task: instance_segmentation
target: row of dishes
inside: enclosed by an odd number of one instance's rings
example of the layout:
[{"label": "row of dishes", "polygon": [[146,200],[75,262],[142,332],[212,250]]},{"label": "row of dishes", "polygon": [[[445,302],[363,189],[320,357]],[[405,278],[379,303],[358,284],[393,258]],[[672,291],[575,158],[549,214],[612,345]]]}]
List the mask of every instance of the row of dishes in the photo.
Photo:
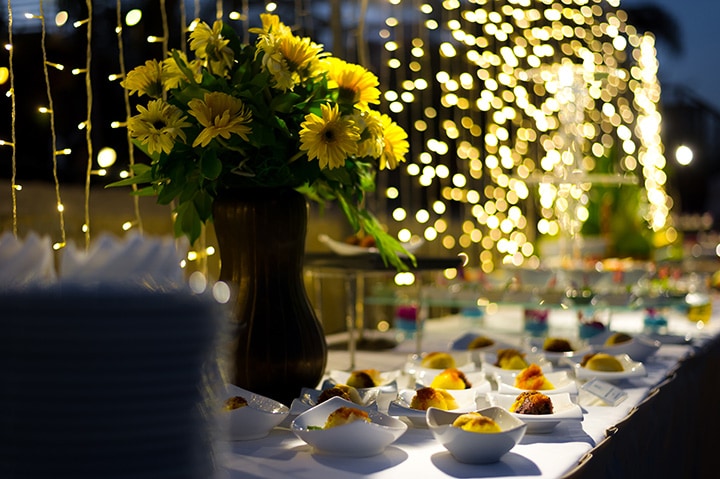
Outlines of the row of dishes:
[{"label": "row of dishes", "polygon": [[[505,452],[488,454],[498,449],[487,444],[489,434],[494,444],[509,444],[508,440],[499,441],[499,435],[516,437],[510,448],[525,434],[542,434],[550,432],[562,421],[582,421],[583,412],[576,402],[578,390],[576,379],[596,377],[613,380],[645,375],[644,364],[625,353],[615,355],[600,351],[601,347],[634,346],[630,343],[642,343],[637,354],[649,357],[644,338],[609,338],[595,348],[572,349],[568,342],[566,351],[544,351],[544,347],[559,346],[545,341],[543,345],[523,351],[493,339],[478,348],[468,346],[480,336],[474,338],[464,337],[453,343],[449,351],[436,351],[410,357],[403,370],[382,372],[372,369],[349,371],[331,371],[319,389],[305,389],[289,408],[234,386],[228,386],[227,396],[247,395],[249,408],[229,408],[229,439],[251,439],[264,436],[288,416],[294,417],[289,427],[296,436],[324,452],[354,456],[379,454],[385,446],[398,438],[409,427],[429,427],[439,441],[461,462],[490,462],[498,460]],[[409,376],[414,379],[414,387],[398,387],[398,381]],[[481,453],[456,444],[476,444],[482,442]],[[388,407],[379,407],[381,397],[391,398]],[[231,430],[234,421],[242,431],[241,438]],[[571,370],[558,369],[569,365]]]}]

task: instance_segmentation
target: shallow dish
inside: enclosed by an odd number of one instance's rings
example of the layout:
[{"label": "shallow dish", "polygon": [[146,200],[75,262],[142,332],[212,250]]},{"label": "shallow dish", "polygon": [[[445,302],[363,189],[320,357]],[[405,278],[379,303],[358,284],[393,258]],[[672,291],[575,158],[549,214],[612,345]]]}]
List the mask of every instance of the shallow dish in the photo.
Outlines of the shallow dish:
[{"label": "shallow dish", "polygon": [[[432,374],[440,372],[447,368],[431,368],[423,366],[422,363],[423,360],[430,352],[420,354],[410,354],[405,365],[405,372],[412,375],[423,375]],[[455,360],[455,367],[465,373],[468,373],[476,370],[476,366],[469,351],[437,351],[449,354]]]},{"label": "shallow dish", "polygon": [[[578,393],[577,385],[573,378],[569,375],[567,371],[552,371],[548,372],[544,372],[545,377],[556,387],[553,389],[545,390],[541,390],[542,394],[551,395],[565,393],[574,394]],[[498,392],[505,394],[512,394],[516,395],[525,390],[514,386],[515,377],[518,373],[515,373],[511,376],[503,376],[499,375],[495,378],[498,384]]]},{"label": "shallow dish", "polygon": [[[494,365],[497,361],[497,356],[495,353],[487,352],[481,354],[481,370],[489,377],[495,378],[496,376],[500,376],[508,378],[512,377],[522,370],[520,369],[504,369]],[[544,372],[551,372],[553,369],[553,365],[549,360],[545,358],[543,353],[525,353],[525,359],[528,364],[536,364],[541,367]]]},{"label": "shallow dish", "polygon": [[[382,453],[386,447],[395,441],[406,431],[408,426],[403,422],[388,415],[369,408],[362,407],[339,397],[334,397],[304,412],[292,421],[291,430],[299,438],[313,447],[316,452],[327,454],[354,457],[367,457]],[[356,421],[327,429],[323,429],[329,415],[340,407],[351,407],[366,411],[372,422]]]},{"label": "shallow dish", "polygon": [[[334,384],[323,384],[323,389],[319,389],[302,388],[299,397],[294,399],[290,407],[290,414],[295,415],[299,414],[319,404],[318,401],[320,396],[325,389],[333,388]],[[380,389],[378,388],[369,388],[365,389],[356,389],[360,397],[360,401],[357,405],[377,410],[377,399]]]},{"label": "shallow dish", "polygon": [[[219,426],[228,440],[248,440],[257,439],[267,436],[271,430],[282,422],[289,414],[289,408],[281,403],[271,399],[254,393],[234,385],[228,384],[221,396],[222,401],[217,416]],[[227,399],[237,396],[243,397],[249,405],[228,411],[223,409],[224,403]]]},{"label": "shallow dish", "polygon": [[479,433],[466,431],[451,425],[462,413],[431,408],[426,412],[426,423],[436,440],[442,444],[458,462],[473,464],[485,464],[497,462],[524,437],[528,425],[500,407],[490,407],[477,411],[493,420],[502,428],[500,433]]},{"label": "shallow dish", "polygon": [[612,372],[606,371],[597,371],[581,366],[580,361],[571,360],[567,360],[567,364],[571,365],[575,373],[576,379],[587,380],[594,378],[610,382],[629,378],[646,376],[647,372],[642,362],[635,361],[626,354],[615,355],[615,357],[623,367],[623,371]]},{"label": "shallow dish", "polygon": [[[394,393],[397,392],[397,381],[403,371],[398,370],[392,370],[394,371],[380,372],[379,374],[380,382],[377,386],[368,388],[357,388],[359,392],[366,390],[371,390],[376,389],[382,392]],[[328,371],[328,379],[323,382],[322,389],[326,389],[327,387],[331,387],[335,384],[347,384],[351,375],[351,371],[334,370]]]},{"label": "shallow dish", "polygon": [[[343,241],[337,241],[324,234],[320,234],[317,239],[326,245],[336,254],[343,256],[353,256],[365,254],[372,254],[380,252],[376,247],[364,247],[347,243]],[[415,253],[424,242],[421,238],[420,240],[400,244],[410,253]]]},{"label": "shallow dish", "polygon": [[544,338],[533,338],[529,340],[530,351],[541,354],[554,365],[559,365],[564,358],[573,358],[577,357],[581,358],[586,354],[592,351],[589,346],[580,346],[576,341],[570,340],[569,341],[573,349],[571,351],[561,352],[547,351],[543,349],[544,342]]},{"label": "shallow dish", "polygon": [[[411,405],[412,400],[416,393],[415,389],[404,389],[398,392],[398,397],[390,402],[388,409],[388,413],[392,416],[399,416],[406,417],[415,427],[426,427],[426,421],[425,423],[426,410],[412,408]],[[471,388],[464,390],[445,390],[454,397],[458,405],[453,411],[464,412],[469,412],[477,409],[479,393]]]},{"label": "shallow dish", "polygon": [[[471,359],[475,362],[480,362],[480,357],[483,352],[494,352],[500,349],[517,348],[517,346],[488,334],[473,332],[467,332],[450,343],[450,351],[469,351],[471,355]],[[494,343],[483,347],[470,349],[469,346],[474,339],[481,336],[489,339]]]},{"label": "shallow dish", "polygon": [[663,343],[658,340],[642,334],[635,335],[628,341],[612,345],[606,345],[605,343],[610,336],[615,333],[612,331],[606,331],[589,339],[589,343],[593,352],[603,352],[614,356],[622,354],[626,354],[636,361],[644,362],[651,356],[656,353]]},{"label": "shallow dish", "polygon": [[[572,401],[570,394],[566,393],[558,393],[550,396],[553,406],[553,413],[540,415],[509,413],[528,424],[527,434],[545,434],[553,431],[557,425],[564,421],[582,421],[583,417],[582,410],[579,405]],[[508,412],[518,395],[502,394],[495,392],[487,393],[487,399],[491,405],[501,407]]]}]

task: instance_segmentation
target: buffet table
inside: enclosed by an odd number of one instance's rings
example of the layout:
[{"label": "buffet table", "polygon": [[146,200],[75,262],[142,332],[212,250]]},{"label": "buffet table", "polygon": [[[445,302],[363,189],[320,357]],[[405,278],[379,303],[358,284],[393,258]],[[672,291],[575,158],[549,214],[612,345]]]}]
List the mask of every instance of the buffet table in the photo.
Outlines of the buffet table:
[{"label": "buffet table", "polygon": [[[701,329],[678,313],[669,319],[672,336],[645,364],[648,376],[621,380],[617,385],[627,393],[626,399],[613,407],[581,389],[577,399],[583,410],[583,421],[563,422],[550,434],[529,434],[497,463],[485,465],[467,465],[459,463],[434,439],[429,430],[412,426],[381,455],[367,458],[335,457],[316,453],[288,429],[292,416],[262,440],[225,442],[218,445],[218,456],[222,469],[219,477],[226,479],[253,478],[386,478],[411,477],[434,478],[507,477],[547,478],[568,477],[647,477],[650,471],[660,470],[660,477],[669,477],[667,471],[694,471],[693,477],[699,477],[707,466],[695,458],[696,451],[708,452],[708,441],[700,441],[703,420],[717,426],[719,414],[710,405],[707,415],[694,413],[701,404],[717,404],[708,398],[708,385],[718,389],[707,377],[720,366],[720,345],[717,338],[720,327],[720,318],[714,318]],[[461,315],[428,320],[422,344],[425,351],[447,350],[450,342],[467,331],[468,323]],[[391,350],[379,352],[357,351],[355,360],[359,368],[374,368],[384,371],[401,369],[416,346],[415,341],[407,341]],[[520,344],[521,321],[514,313],[501,311],[485,318],[484,329]],[[613,329],[640,333],[639,311],[613,315]],[[550,333],[565,334],[573,324],[573,312],[552,312]],[[330,351],[328,370],[349,368],[348,351]],[[378,401],[381,411],[388,404]]]}]

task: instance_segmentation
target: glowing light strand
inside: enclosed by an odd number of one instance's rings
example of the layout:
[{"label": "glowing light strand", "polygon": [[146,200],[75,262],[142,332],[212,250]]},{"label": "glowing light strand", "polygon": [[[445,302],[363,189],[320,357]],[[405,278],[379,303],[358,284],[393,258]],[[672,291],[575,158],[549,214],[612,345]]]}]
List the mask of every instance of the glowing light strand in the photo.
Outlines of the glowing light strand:
[{"label": "glowing light strand", "polygon": [[91,134],[92,130],[92,121],[93,91],[91,77],[92,39],[93,11],[92,0],[86,0],[87,12],[88,18],[85,24],[86,30],[86,57],[85,76],[86,98],[86,109],[85,132],[87,151],[87,159],[85,183],[84,196],[84,207],[85,227],[83,228],[86,250],[89,250],[91,234],[90,211],[90,189],[93,161],[93,146]]},{"label": "glowing light strand", "polygon": [[48,102],[48,110],[51,133],[52,155],[52,166],[56,200],[60,226],[61,242],[53,244],[55,249],[59,249],[65,247],[67,239],[66,234],[64,214],[64,207],[61,199],[57,157],[58,156],[57,145],[57,135],[55,127],[55,114],[53,106],[53,99],[51,89],[47,61],[46,30],[46,21],[44,13],[44,9],[43,0],[40,0],[39,5],[41,24],[41,45],[43,65],[43,70],[45,81],[46,91]]},{"label": "glowing light strand", "polygon": [[9,64],[8,66],[9,72],[11,99],[11,140],[12,144],[11,169],[11,186],[12,216],[12,231],[14,236],[17,237],[17,228],[18,224],[17,211],[17,190],[16,179],[17,175],[16,140],[16,99],[14,87],[14,57],[13,38],[13,12],[11,0],[8,0],[8,25],[9,45],[11,46],[9,50]]},{"label": "glowing light strand", "polygon": [[[121,0],[116,0],[116,11],[118,54],[120,73],[121,78],[125,78],[127,71],[125,61],[125,56],[122,24],[123,20],[122,15]],[[136,195],[131,195],[135,219],[140,234],[143,234],[143,226],[139,203],[139,197]],[[128,149],[128,160],[131,176],[133,173],[133,168],[135,164],[134,146],[131,139],[130,133],[126,129],[126,138]],[[131,116],[131,107],[128,89],[122,88],[123,93],[125,112],[125,124]],[[138,186],[133,183],[132,188],[133,192],[137,192]]]}]

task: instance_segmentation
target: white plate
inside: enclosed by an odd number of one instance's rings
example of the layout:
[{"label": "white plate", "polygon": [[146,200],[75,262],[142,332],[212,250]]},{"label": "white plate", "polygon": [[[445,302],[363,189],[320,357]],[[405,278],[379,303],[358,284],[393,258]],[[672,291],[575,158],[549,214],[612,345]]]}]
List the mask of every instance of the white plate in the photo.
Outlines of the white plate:
[{"label": "white plate", "polygon": [[531,351],[542,355],[555,365],[557,365],[566,358],[581,358],[592,351],[590,347],[586,346],[581,346],[570,340],[570,344],[573,348],[573,350],[565,352],[559,352],[547,351],[543,349],[544,338],[534,338],[530,340],[530,345]]},{"label": "white plate", "polygon": [[[220,429],[228,440],[248,440],[257,439],[267,436],[272,429],[283,421],[289,414],[288,407],[276,401],[228,383],[221,397],[222,403],[216,417]],[[223,409],[225,400],[235,396],[243,397],[247,402],[247,406],[227,411]]]},{"label": "white plate", "polygon": [[623,367],[623,371],[612,372],[604,371],[597,371],[586,368],[580,365],[581,361],[571,360],[566,360],[567,364],[571,365],[575,373],[576,379],[587,380],[594,378],[610,382],[629,378],[646,376],[647,372],[642,362],[635,361],[626,354],[621,354],[614,357],[620,362]]},{"label": "white plate", "polygon": [[642,334],[635,335],[628,341],[612,345],[605,345],[605,342],[615,331],[606,331],[589,339],[591,349],[595,352],[603,352],[611,355],[628,354],[633,360],[642,362],[655,353],[662,345],[661,341]]},{"label": "white plate", "polygon": [[[486,352],[481,354],[481,369],[488,377],[493,378],[500,376],[507,378],[515,377],[513,376],[522,370],[520,369],[516,370],[512,369],[504,369],[494,365],[497,361],[497,355],[493,352]],[[525,359],[528,364],[537,364],[545,372],[551,372],[553,369],[553,364],[545,358],[543,353],[525,353]]]},{"label": "white plate", "polygon": [[[321,390],[306,388],[302,388],[300,396],[292,401],[290,408],[290,414],[295,415],[299,414],[317,405],[319,397],[326,388],[320,389]],[[379,392],[379,388],[370,388],[366,389],[357,389],[361,399],[361,403],[358,405],[377,410],[377,399]],[[332,385],[328,385],[328,389],[332,387]]]},{"label": "white plate", "polygon": [[[404,389],[398,392],[398,397],[389,403],[388,413],[392,416],[400,416],[408,418],[416,427],[426,427],[426,410],[416,409],[410,406],[412,400],[416,393],[415,389]],[[468,412],[478,409],[478,392],[472,389],[464,390],[445,390],[454,397],[459,407],[451,411]]]},{"label": "white plate", "polygon": [[[579,405],[572,401],[570,394],[566,393],[548,395],[551,399],[553,406],[553,413],[539,415],[510,413],[514,416],[520,419],[528,425],[527,434],[543,434],[551,432],[559,424],[564,421],[581,421],[583,418],[582,410]],[[491,405],[501,407],[508,412],[518,395],[502,394],[495,392],[487,393],[487,399]]]},{"label": "white plate", "polygon": [[[380,392],[397,393],[397,381],[403,371],[398,370],[392,370],[394,371],[380,372],[380,383],[378,386],[369,388],[358,388],[358,391],[378,389]],[[331,387],[335,384],[347,384],[349,377],[350,379],[351,371],[334,370],[328,371],[328,379],[323,383],[322,388]]]},{"label": "white plate", "polygon": [[[367,457],[382,453],[387,446],[399,438],[407,429],[407,425],[399,420],[377,411],[359,406],[338,397],[334,397],[304,412],[292,421],[291,430],[296,436],[310,445],[318,452],[333,455],[353,457]],[[329,415],[340,407],[352,407],[363,410],[368,413],[372,422],[358,421],[328,429],[314,429],[323,427]]]},{"label": "white plate", "polygon": [[[464,373],[467,380],[471,385],[471,387],[464,390],[473,390],[477,393],[482,393],[490,391],[492,387],[484,372],[480,371],[476,371],[474,372]],[[417,375],[417,383],[418,387],[430,386],[435,377],[443,371],[439,370],[432,373]],[[447,389],[449,392],[456,391],[456,390]]]},{"label": "white plate", "polygon": [[[554,389],[544,390],[540,391],[544,394],[551,395],[563,393],[576,394],[578,393],[577,385],[574,379],[569,375],[567,371],[558,371],[544,372],[545,378],[553,384]],[[525,390],[514,386],[515,377],[518,373],[515,373],[511,376],[507,376],[499,375],[495,377],[498,384],[498,392],[505,394],[512,394],[516,395]]]},{"label": "white plate", "polygon": [[[341,241],[334,240],[325,234],[320,234],[317,239],[326,245],[335,253],[342,256],[352,256],[373,253],[377,253],[380,251],[375,247],[365,247],[354,245]],[[401,243],[404,248],[410,253],[415,253],[424,242],[422,239],[417,239],[419,240],[406,243]]]},{"label": "white plate", "polygon": [[[518,348],[518,346],[488,334],[468,332],[459,337],[450,343],[449,349],[453,351],[469,351],[473,361],[479,362],[481,354],[484,352],[495,352],[499,349]],[[479,348],[469,349],[469,345],[475,338],[480,336],[484,336],[493,341],[493,344]]]},{"label": "white plate", "polygon": [[[405,366],[405,370],[408,374],[420,376],[421,375],[436,374],[447,368],[430,368],[422,366],[422,360],[430,352],[419,355],[415,354],[409,355]],[[455,367],[465,373],[476,371],[476,366],[469,351],[440,351],[442,352],[446,352],[455,360]]]}]

